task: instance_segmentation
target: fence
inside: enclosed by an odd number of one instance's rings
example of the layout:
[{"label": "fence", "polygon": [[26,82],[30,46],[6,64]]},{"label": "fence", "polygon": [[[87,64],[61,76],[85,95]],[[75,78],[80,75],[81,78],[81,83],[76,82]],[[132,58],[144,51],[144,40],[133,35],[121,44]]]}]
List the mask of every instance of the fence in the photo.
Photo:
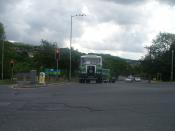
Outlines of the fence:
[{"label": "fence", "polygon": [[37,75],[36,70],[32,70],[28,73],[17,73],[16,76],[16,83],[15,87],[36,87],[37,81]]}]

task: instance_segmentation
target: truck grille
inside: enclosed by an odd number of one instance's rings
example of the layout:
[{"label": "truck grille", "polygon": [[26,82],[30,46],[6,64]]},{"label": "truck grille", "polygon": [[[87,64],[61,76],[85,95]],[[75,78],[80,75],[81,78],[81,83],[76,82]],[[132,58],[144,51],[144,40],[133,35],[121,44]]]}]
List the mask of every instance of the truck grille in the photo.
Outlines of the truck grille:
[{"label": "truck grille", "polygon": [[90,76],[94,76],[95,74],[95,66],[88,66],[87,69],[87,74]]}]

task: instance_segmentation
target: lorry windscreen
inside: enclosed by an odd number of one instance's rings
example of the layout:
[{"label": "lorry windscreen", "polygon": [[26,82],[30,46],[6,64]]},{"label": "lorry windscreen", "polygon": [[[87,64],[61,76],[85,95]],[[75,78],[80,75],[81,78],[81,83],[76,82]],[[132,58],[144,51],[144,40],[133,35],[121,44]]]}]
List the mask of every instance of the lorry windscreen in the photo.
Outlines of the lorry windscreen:
[{"label": "lorry windscreen", "polygon": [[94,65],[99,65],[101,63],[101,59],[99,58],[81,58],[81,65],[91,64]]}]

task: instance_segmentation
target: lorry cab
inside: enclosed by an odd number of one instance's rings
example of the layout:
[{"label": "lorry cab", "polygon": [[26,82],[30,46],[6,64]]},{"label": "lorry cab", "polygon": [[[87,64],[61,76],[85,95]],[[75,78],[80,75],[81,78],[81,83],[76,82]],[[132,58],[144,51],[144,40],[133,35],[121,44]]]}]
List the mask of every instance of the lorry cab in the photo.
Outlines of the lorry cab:
[{"label": "lorry cab", "polygon": [[98,82],[102,81],[102,58],[101,56],[93,55],[83,55],[85,56],[81,56],[80,71],[80,82],[82,83],[87,82],[91,82],[89,81],[94,80]]}]

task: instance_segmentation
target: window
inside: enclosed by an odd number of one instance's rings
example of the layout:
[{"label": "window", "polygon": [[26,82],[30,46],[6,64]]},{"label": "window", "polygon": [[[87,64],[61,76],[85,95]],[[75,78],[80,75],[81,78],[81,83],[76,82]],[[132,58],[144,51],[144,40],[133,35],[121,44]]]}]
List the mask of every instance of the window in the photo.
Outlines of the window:
[{"label": "window", "polygon": [[81,61],[81,65],[88,64],[96,65],[101,64],[101,59],[99,58],[82,58]]}]

